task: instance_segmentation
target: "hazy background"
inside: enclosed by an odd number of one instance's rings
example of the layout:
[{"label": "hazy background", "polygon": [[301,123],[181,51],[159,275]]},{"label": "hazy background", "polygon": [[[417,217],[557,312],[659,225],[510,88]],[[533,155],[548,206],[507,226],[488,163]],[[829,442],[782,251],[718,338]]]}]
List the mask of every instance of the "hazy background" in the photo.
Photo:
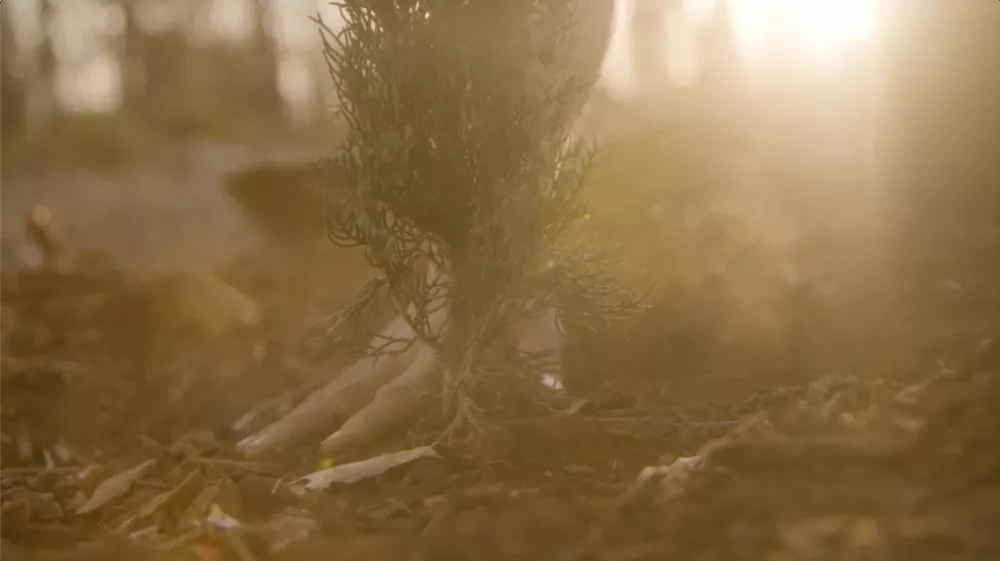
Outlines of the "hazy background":
[{"label": "hazy background", "polygon": [[[336,28],[337,12],[322,0],[20,0],[4,3],[4,131],[8,148],[17,139],[46,137],[81,115],[128,114],[128,127],[168,129],[172,137],[244,137],[261,128],[313,129],[332,101],[315,26],[308,18],[320,11]],[[802,138],[825,139],[798,157],[857,160],[870,152],[876,90],[870,67],[876,12],[873,0],[617,0],[615,30],[599,86],[617,103],[643,107],[643,112],[665,117],[694,111],[745,129],[760,149],[795,150]],[[74,129],[74,134],[99,136],[102,143],[112,143],[111,134]],[[758,121],[764,114],[769,121],[765,128]]]}]

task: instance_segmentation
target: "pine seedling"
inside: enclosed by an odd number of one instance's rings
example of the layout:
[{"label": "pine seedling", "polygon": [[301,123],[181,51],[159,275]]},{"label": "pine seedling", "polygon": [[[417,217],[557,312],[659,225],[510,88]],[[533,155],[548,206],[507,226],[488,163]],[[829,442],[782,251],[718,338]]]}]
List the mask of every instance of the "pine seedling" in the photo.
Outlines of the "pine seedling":
[{"label": "pine seedling", "polygon": [[[600,271],[613,250],[583,240],[580,224],[589,216],[581,193],[593,153],[587,144],[570,139],[569,130],[590,87],[576,75],[577,10],[589,0],[348,0],[337,4],[345,24],[336,33],[317,18],[347,137],[338,154],[326,163],[327,171],[346,194],[327,208],[327,232],[334,243],[347,247],[361,246],[379,275],[360,291],[357,301],[335,317],[334,328],[358,327],[366,316],[390,302],[416,335],[412,340],[377,341],[363,350],[368,356],[399,352],[419,341],[435,350],[446,410],[459,424],[476,419],[478,390],[509,385],[512,380],[533,380],[554,363],[551,356],[515,352],[512,331],[519,322],[557,309],[560,322],[587,325],[619,317],[638,308],[635,296]],[[430,315],[444,307],[447,319],[436,330]]]}]

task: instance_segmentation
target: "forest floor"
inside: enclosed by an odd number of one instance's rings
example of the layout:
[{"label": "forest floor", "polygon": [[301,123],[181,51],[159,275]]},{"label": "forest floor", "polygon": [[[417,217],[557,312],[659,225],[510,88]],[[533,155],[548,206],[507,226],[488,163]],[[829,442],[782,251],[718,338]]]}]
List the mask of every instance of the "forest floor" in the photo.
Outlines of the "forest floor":
[{"label": "forest floor", "polygon": [[[250,254],[218,274],[261,305],[263,321],[208,336],[181,324],[164,329],[152,312],[160,295],[142,288],[121,271],[4,271],[2,281],[2,554],[4,561],[74,559],[252,560],[367,559],[542,559],[629,561],[648,559],[849,560],[1000,559],[1000,340],[995,339],[998,314],[951,323],[913,319],[905,344],[873,327],[871,300],[828,301],[799,323],[789,322],[787,290],[773,298],[774,278],[759,276],[771,254],[792,251],[759,231],[773,216],[743,226],[730,239],[759,241],[750,269],[729,268],[737,292],[723,294],[723,320],[678,340],[677,325],[694,321],[703,306],[688,292],[673,297],[693,307],[671,315],[670,291],[699,286],[700,273],[670,279],[633,335],[591,350],[575,363],[591,363],[572,407],[554,412],[519,403],[504,404],[482,433],[436,446],[434,452],[357,480],[314,490],[301,476],[386,452],[424,446],[434,439],[433,422],[417,421],[373,447],[344,457],[321,458],[313,442],[263,461],[248,461],[233,451],[240,437],[279,415],[345,363],[345,355],[303,345],[325,315],[343,306],[368,273],[358,255],[342,252],[276,262],[275,253]],[[679,216],[650,203],[638,185],[631,210],[604,206],[618,221],[595,214],[594,223],[635,235],[638,221],[664,228],[632,254],[651,276],[734,253],[746,256],[745,246],[678,247]],[[744,333],[769,334],[747,343],[730,317],[742,296],[760,305]],[[946,291],[972,290],[972,285],[946,271],[934,271],[951,279]],[[592,378],[596,369],[618,389],[608,395]],[[737,228],[724,206],[717,208],[724,230]],[[835,254],[829,246],[808,245],[804,255]],[[734,339],[768,351],[732,350]],[[808,285],[827,296],[829,287],[818,280]],[[719,360],[682,363],[708,353]],[[814,262],[799,267],[830,273]]]}]

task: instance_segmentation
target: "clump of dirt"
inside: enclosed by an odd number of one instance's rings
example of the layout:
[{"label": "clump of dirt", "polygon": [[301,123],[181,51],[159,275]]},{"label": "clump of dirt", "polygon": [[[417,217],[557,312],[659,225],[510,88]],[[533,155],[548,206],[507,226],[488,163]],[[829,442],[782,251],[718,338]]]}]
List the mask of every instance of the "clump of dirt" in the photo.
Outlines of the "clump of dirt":
[{"label": "clump of dirt", "polygon": [[[368,270],[361,264],[341,255],[331,268],[316,262],[307,281],[300,277],[302,262],[244,262],[219,275],[183,269],[142,276],[113,269],[48,269],[4,271],[2,279],[3,318],[2,361],[5,466],[36,462],[58,441],[84,448],[104,447],[145,434],[164,438],[193,426],[223,427],[254,403],[316,381],[346,358],[347,352],[309,353],[303,342],[322,327],[325,314],[343,304],[352,289],[364,281]],[[330,254],[313,255],[317,262]]]}]

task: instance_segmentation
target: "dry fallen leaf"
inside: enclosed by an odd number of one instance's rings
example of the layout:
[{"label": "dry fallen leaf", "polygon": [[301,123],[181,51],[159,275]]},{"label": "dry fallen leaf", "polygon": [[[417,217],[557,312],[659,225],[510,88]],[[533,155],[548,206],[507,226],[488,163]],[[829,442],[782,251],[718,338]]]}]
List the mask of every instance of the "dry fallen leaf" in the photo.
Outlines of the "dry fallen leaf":
[{"label": "dry fallen leaf", "polygon": [[263,528],[263,532],[267,537],[271,545],[271,553],[279,553],[293,543],[308,538],[310,534],[319,529],[319,524],[314,520],[307,518],[292,516],[286,516],[268,522]]},{"label": "dry fallen leaf", "polygon": [[159,528],[155,525],[153,525],[140,530],[133,531],[128,534],[128,538],[131,542],[139,544],[145,544],[154,543],[160,536]]},{"label": "dry fallen leaf", "polygon": [[211,431],[202,429],[188,432],[175,439],[167,449],[176,454],[183,454],[189,456],[197,456],[218,445],[214,433]]},{"label": "dry fallen leaf", "polygon": [[75,473],[72,478],[75,480],[77,489],[85,491],[91,491],[95,489],[99,483],[106,479],[109,472],[108,467],[98,464],[89,464]]},{"label": "dry fallen leaf", "polygon": [[216,500],[221,490],[221,483],[217,483],[203,488],[193,502],[184,510],[179,519],[178,527],[195,527],[209,509],[211,504]]},{"label": "dry fallen leaf", "polygon": [[230,529],[238,527],[241,525],[240,521],[224,512],[218,504],[213,503],[210,508],[209,512],[205,519],[205,523],[211,526],[226,529]]},{"label": "dry fallen leaf", "polygon": [[66,464],[79,457],[79,454],[67,443],[63,440],[59,439],[53,448],[54,453],[61,463]]},{"label": "dry fallen leaf", "polygon": [[86,514],[94,511],[102,507],[106,504],[122,496],[128,492],[135,481],[140,478],[155,464],[155,460],[147,460],[126,471],[117,474],[103,481],[94,491],[89,499],[76,510],[77,514]]},{"label": "dry fallen leaf", "polygon": [[137,514],[137,518],[141,520],[149,517],[156,512],[164,509],[171,510],[179,510],[179,506],[188,506],[183,502],[193,500],[202,483],[202,477],[199,471],[191,471],[184,480],[172,489],[159,494],[144,505]]},{"label": "dry fallen leaf", "polygon": [[429,445],[408,450],[385,454],[364,460],[310,473],[292,483],[303,483],[305,488],[311,490],[319,490],[324,489],[335,483],[348,484],[380,475],[393,468],[413,461],[422,457],[442,457]]}]

